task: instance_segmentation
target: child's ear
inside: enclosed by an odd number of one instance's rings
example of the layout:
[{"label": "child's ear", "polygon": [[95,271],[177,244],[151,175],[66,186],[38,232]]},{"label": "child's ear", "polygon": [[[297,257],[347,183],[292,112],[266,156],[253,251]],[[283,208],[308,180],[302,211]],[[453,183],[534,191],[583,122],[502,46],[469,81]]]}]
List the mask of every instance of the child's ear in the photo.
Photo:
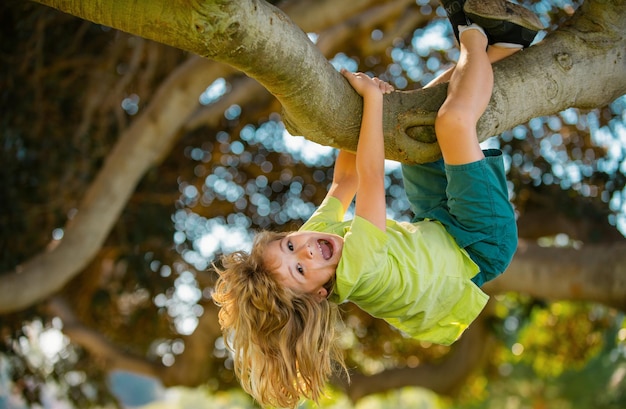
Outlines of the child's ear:
[{"label": "child's ear", "polygon": [[317,291],[315,295],[318,302],[320,302],[326,299],[328,295],[328,291],[323,287],[320,287]]}]

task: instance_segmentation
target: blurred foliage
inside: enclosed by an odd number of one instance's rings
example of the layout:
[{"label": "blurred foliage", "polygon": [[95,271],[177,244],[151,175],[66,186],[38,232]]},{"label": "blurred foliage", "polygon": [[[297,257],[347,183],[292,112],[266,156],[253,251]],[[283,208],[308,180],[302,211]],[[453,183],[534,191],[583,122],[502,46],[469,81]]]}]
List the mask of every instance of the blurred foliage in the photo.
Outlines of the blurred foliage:
[{"label": "blurred foliage", "polygon": [[[211,264],[218,255],[249,242],[252,231],[260,229],[292,230],[298,228],[324,196],[331,179],[335,151],[284,134],[277,102],[267,99],[245,106],[230,106],[217,126],[204,126],[185,133],[165,161],[144,177],[96,260],[62,292],[81,321],[127,351],[168,367],[184,352],[185,338],[191,334],[210,304]],[[51,239],[62,237],[64,225],[73,217],[81,199],[118,136],[146,106],[163,80],[187,58],[186,53],[76,19],[29,2],[11,0],[0,3],[0,61],[5,68],[0,72],[0,268],[6,272],[46,248]],[[621,314],[597,305],[544,302],[515,295],[500,296],[492,329],[500,341],[484,368],[467,383],[458,404],[468,408],[616,408],[625,406],[624,361],[626,334]],[[623,96],[608,106],[587,112],[572,110],[521,125],[489,142],[506,152],[513,199],[520,216],[520,232],[528,239],[565,234],[572,240],[594,242],[624,240],[615,226],[623,219],[625,152],[623,141],[626,100]],[[0,319],[0,388],[6,372],[15,393],[31,404],[48,399],[50,387],[78,408],[97,404],[119,404],[107,380],[106,365],[59,335],[64,324],[49,315],[43,305]],[[392,41],[392,46],[377,55],[362,55],[357,36],[331,62],[379,75],[401,89],[420,88],[458,56],[441,8],[433,9],[428,1],[420,0],[413,7],[434,18],[431,23]],[[387,368],[410,367],[442,359],[450,349],[409,340],[387,325],[349,305],[345,307],[346,329],[343,340],[349,365],[367,373],[378,373]],[[207,383],[211,392],[230,389],[236,384],[219,338],[213,348],[215,364]],[[390,163],[387,173],[389,215],[401,219],[408,217],[398,167]],[[556,28],[581,2],[529,2],[549,28]],[[386,393],[388,405],[458,407],[454,401],[415,395],[408,389]],[[237,85],[237,75],[215,84],[209,91],[226,92]],[[380,407],[367,397],[358,407]],[[334,401],[349,405],[341,394],[333,391]],[[565,216],[566,228],[549,222]],[[385,37],[378,28],[370,33],[372,38]],[[52,339],[59,343],[57,352],[50,354]],[[241,407],[247,407],[243,397],[235,397]]]},{"label": "blurred foliage", "polygon": [[[487,375],[478,379],[484,400],[476,400],[476,394],[465,394],[453,408],[474,409],[517,408],[583,409],[587,408],[602,409],[618,409],[626,406],[626,330],[624,326],[624,315],[596,306],[589,306],[586,312],[579,304],[562,302],[538,308],[532,315],[542,316],[537,322],[530,320],[527,328],[521,329],[520,342],[501,349],[490,361],[495,365]],[[599,328],[591,329],[584,314],[596,315],[590,320]],[[544,341],[549,345],[538,347],[534,338],[540,343]],[[552,323],[543,327],[544,318]],[[523,351],[518,345],[523,345]]]}]

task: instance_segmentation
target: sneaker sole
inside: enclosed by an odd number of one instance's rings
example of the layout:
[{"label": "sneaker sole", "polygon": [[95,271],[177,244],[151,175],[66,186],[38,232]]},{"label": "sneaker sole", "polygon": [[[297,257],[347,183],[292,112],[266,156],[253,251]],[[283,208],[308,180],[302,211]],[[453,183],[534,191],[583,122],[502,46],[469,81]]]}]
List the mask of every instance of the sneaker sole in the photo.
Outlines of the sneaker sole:
[{"label": "sneaker sole", "polygon": [[538,31],[545,28],[537,16],[531,11],[522,6],[503,0],[467,0],[464,6],[464,10],[467,16],[472,20],[472,16],[479,17],[490,20],[506,21],[533,31]]}]

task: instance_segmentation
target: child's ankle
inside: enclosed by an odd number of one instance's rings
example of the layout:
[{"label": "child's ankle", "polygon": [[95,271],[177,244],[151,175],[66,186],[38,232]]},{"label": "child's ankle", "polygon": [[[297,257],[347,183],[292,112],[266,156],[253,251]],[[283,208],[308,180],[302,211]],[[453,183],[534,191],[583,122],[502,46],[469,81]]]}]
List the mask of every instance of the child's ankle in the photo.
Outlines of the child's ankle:
[{"label": "child's ankle", "polygon": [[478,25],[474,23],[467,25],[459,25],[458,28],[459,34],[459,38],[461,38],[465,32],[472,30],[476,31],[480,33],[486,38],[488,38],[487,35],[483,29],[483,28]]}]

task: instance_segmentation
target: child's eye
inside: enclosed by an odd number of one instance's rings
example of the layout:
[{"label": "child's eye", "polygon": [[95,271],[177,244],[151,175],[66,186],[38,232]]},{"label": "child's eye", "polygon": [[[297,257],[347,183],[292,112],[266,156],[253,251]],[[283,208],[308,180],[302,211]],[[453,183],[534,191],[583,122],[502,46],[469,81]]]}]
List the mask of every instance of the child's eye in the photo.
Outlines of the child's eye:
[{"label": "child's eye", "polygon": [[303,268],[299,263],[296,267],[297,271],[302,275],[304,274],[304,272]]},{"label": "child's eye", "polygon": [[289,242],[288,240],[287,244],[287,248],[291,251],[295,250],[294,249],[293,245],[290,240]]}]

